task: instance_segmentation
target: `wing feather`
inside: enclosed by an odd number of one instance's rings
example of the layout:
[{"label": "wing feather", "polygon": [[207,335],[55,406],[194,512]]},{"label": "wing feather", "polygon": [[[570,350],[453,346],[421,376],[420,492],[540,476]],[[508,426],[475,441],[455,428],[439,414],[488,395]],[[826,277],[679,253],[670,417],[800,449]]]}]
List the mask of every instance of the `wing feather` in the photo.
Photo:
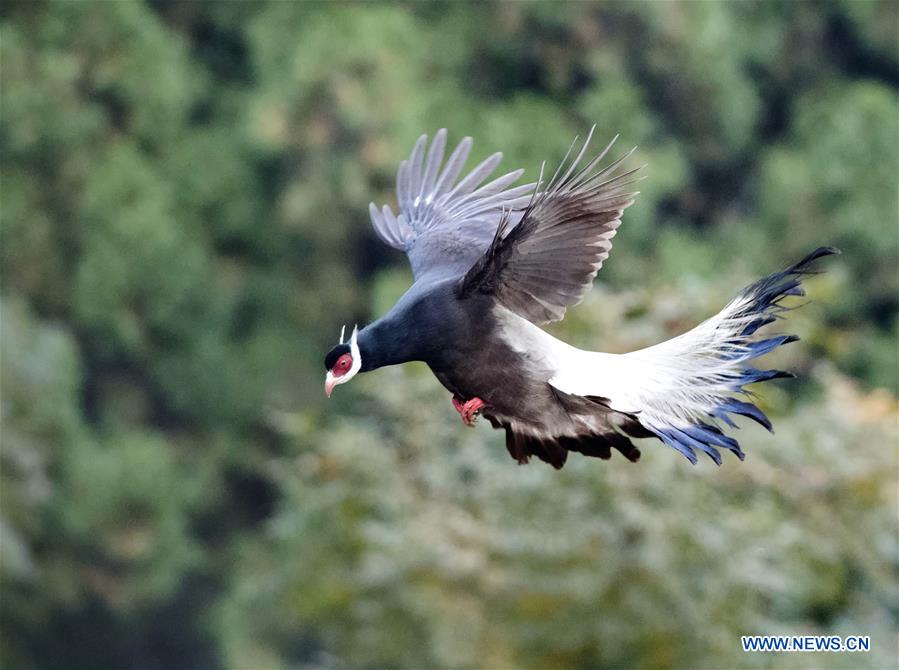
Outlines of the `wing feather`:
[{"label": "wing feather", "polygon": [[422,134],[418,139],[413,149],[408,166],[410,178],[410,196],[413,198],[420,194],[422,181],[422,168],[424,157],[424,149],[427,142],[427,135]]},{"label": "wing feather", "polygon": [[544,190],[539,182],[531,201],[514,227],[510,216],[503,217],[487,250],[465,275],[457,288],[461,297],[476,291],[492,294],[509,309],[537,324],[562,319],[567,308],[581,301],[609,253],[624,210],[632,204],[635,194],[628,188],[638,179],[632,179],[636,169],[617,173],[619,167],[633,151],[626,153],[601,169],[597,168],[614,143],[614,139],[596,156],[580,168],[594,131],[595,125],[574,159],[567,161],[577,142],[573,143]]},{"label": "wing feather", "polygon": [[[523,175],[523,170],[512,171],[481,185],[495,170],[503,157],[501,153],[492,154],[460,180],[459,176],[471,151],[472,141],[470,137],[463,138],[443,165],[446,146],[446,129],[440,129],[428,148],[428,139],[425,134],[418,138],[408,159],[401,162],[397,172],[396,183],[399,212],[398,216],[386,205],[379,209],[372,203],[369,208],[372,224],[379,237],[387,244],[407,252],[416,282],[436,280],[448,276],[461,276],[488,247],[503,211],[521,211],[531,200],[535,184],[512,185]],[[511,217],[517,222],[519,214]]]},{"label": "wing feather", "polygon": [[447,162],[443,172],[434,188],[434,193],[437,195],[447,192],[458,177],[470,153],[472,145],[472,139],[469,137],[465,137],[454,150]]},{"label": "wing feather", "polygon": [[446,141],[446,131],[442,128],[436,135],[428,151],[426,165],[425,167],[419,196],[425,196],[433,191],[440,167],[443,161],[444,152]]},{"label": "wing feather", "polygon": [[476,187],[494,171],[502,159],[502,152],[496,152],[484,160],[477,166],[464,178],[457,184],[451,192],[451,195],[458,196],[465,195],[472,192]]}]

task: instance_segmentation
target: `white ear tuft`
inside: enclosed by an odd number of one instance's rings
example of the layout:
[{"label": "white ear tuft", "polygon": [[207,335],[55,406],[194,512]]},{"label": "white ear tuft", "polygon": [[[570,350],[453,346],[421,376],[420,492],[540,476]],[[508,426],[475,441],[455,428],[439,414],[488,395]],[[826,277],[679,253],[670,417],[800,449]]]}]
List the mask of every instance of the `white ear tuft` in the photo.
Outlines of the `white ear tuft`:
[{"label": "white ear tuft", "polygon": [[351,352],[352,364],[351,368],[344,377],[348,380],[360,370],[362,366],[362,362],[361,353],[357,341],[358,331],[358,327],[354,326],[349,342]]},{"label": "white ear tuft", "polygon": [[342,326],[339,340],[339,344],[343,344],[344,342],[345,326],[346,325]]}]

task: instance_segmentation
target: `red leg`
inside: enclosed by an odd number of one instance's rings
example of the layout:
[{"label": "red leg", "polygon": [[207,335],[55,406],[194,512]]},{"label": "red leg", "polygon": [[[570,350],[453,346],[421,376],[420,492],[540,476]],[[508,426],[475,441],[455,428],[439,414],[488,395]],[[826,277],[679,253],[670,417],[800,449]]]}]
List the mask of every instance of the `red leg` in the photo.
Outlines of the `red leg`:
[{"label": "red leg", "polygon": [[461,416],[463,411],[464,402],[459,396],[454,394],[452,398],[452,403],[454,408]]}]

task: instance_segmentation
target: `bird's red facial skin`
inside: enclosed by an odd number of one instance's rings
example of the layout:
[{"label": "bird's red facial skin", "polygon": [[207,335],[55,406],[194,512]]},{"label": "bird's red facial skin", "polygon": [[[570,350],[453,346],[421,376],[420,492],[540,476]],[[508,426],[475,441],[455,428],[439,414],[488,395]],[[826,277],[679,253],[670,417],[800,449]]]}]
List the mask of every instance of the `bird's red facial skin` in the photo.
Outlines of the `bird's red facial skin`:
[{"label": "bird's red facial skin", "polygon": [[352,368],[352,357],[350,353],[345,353],[338,358],[331,370],[334,377],[338,378],[346,374]]}]

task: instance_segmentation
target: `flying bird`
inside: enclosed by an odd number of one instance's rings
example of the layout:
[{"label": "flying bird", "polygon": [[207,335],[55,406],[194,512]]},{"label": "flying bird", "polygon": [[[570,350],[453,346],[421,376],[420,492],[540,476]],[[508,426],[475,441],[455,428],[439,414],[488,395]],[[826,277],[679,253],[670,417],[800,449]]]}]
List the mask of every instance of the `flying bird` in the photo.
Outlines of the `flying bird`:
[{"label": "flying bird", "polygon": [[680,336],[631,353],[617,354],[580,350],[543,331],[539,325],[563,319],[566,309],[580,302],[607,258],[624,210],[634,202],[635,170],[621,169],[629,153],[601,166],[615,139],[594,157],[586,160],[593,129],[574,156],[575,142],[551,177],[515,187],[524,170],[515,170],[483,185],[501,161],[502,153],[493,154],[460,179],[473,142],[466,136],[444,162],[447,130],[439,130],[428,148],[428,136],[421,135],[408,158],[399,165],[396,184],[399,213],[369,205],[373,228],[384,242],[407,253],[415,282],[386,315],[340,341],[325,357],[327,395],[359,373],[411,361],[424,361],[451,395],[453,406],[467,426],[480,414],[505,434],[506,448],[520,464],[534,456],[560,469],[571,451],[608,460],[613,448],[635,463],[641,454],[630,438],[658,438],[696,464],[698,451],[721,463],[720,448],[745,458],[737,441],[721,429],[734,426],[733,415],[743,415],[771,430],[770,420],[751,400],[747,385],[793,375],[780,371],[754,368],[750,361],[798,338],[793,335],[760,335],[762,329],[783,315],[785,297],[805,295],[800,284],[815,259],[838,252],[832,247],[820,247],[795,264],[746,287],[718,313]]}]

